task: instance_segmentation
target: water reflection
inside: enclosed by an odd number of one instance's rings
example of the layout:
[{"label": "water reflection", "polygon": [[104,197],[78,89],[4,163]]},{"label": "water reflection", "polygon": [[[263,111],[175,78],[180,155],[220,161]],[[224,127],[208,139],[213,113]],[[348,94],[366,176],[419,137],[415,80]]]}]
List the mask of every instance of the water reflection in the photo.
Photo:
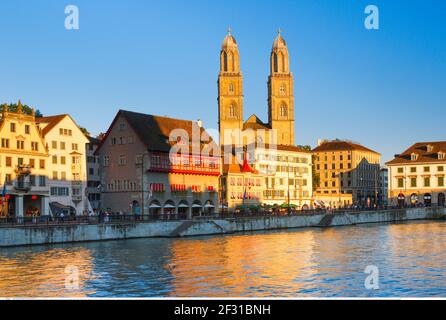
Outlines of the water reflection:
[{"label": "water reflection", "polygon": [[[36,297],[70,296],[131,297],[247,297],[362,296],[446,296],[446,250],[443,243],[446,232],[446,222],[418,222],[407,224],[356,226],[327,229],[314,229],[199,238],[191,239],[146,239],[60,246],[4,249],[0,251],[0,296],[11,297],[17,296]],[[380,272],[380,289],[371,291],[364,288],[364,268],[369,265],[376,265]],[[65,286],[65,269],[68,264],[78,267],[80,276],[79,290],[68,290]]]}]

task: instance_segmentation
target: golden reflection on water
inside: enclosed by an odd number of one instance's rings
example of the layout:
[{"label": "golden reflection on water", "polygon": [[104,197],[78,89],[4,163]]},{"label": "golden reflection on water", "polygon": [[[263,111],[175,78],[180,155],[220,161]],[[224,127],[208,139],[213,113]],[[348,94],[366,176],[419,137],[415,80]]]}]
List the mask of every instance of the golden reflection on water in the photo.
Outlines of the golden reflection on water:
[{"label": "golden reflection on water", "polygon": [[[47,251],[36,252],[32,254],[19,252],[12,257],[6,257],[2,251],[0,255],[0,297],[83,297],[93,292],[86,291],[84,286],[86,280],[92,278],[93,261],[90,250],[82,248],[77,248],[74,250],[59,248],[61,249],[50,249]],[[77,268],[79,277],[78,280],[73,282],[67,281],[67,276],[70,277],[76,273],[65,273],[76,269]]]},{"label": "golden reflection on water", "polygon": [[[446,222],[415,222],[406,224],[362,225],[322,229],[309,229],[182,239],[143,239],[56,246],[0,249],[0,297],[158,297],[162,296],[179,297],[353,297],[361,296],[380,297],[446,297]],[[369,265],[377,265],[380,273],[380,289],[376,291],[366,290],[364,286],[364,268]],[[66,287],[66,266],[76,267],[79,271],[78,289]]]}]

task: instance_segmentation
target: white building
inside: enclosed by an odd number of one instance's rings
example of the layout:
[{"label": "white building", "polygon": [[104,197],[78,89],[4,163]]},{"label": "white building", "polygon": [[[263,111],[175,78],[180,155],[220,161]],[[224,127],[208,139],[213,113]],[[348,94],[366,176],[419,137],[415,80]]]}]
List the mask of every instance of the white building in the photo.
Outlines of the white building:
[{"label": "white building", "polygon": [[273,205],[288,204],[288,193],[290,204],[294,205],[301,209],[309,208],[313,206],[312,193],[313,188],[312,181],[312,153],[295,146],[283,146],[285,145],[270,146],[266,145],[265,147],[256,146],[255,151],[255,158],[254,167],[259,173],[263,175],[265,180],[264,184],[265,188],[262,199],[264,204]]},{"label": "white building", "polygon": [[86,190],[89,201],[93,209],[101,209],[101,201],[100,182],[101,178],[100,173],[100,164],[99,157],[94,154],[100,143],[100,140],[90,137],[89,138],[89,142],[86,146],[87,162],[87,188]]},{"label": "white building", "polygon": [[438,142],[421,142],[413,145],[401,154],[395,155],[394,159],[386,163],[389,169],[389,200],[390,204],[399,206],[416,205],[420,203],[428,206],[433,205],[445,206],[445,202],[446,188],[445,184],[446,168],[446,141]]},{"label": "white building", "polygon": [[49,176],[48,182],[50,189],[50,205],[53,215],[56,215],[62,211],[66,214],[75,215],[81,215],[91,209],[86,193],[87,182],[86,159],[86,145],[89,141],[72,118],[68,115],[64,114],[36,119],[46,142],[49,155],[47,167],[48,176]]}]

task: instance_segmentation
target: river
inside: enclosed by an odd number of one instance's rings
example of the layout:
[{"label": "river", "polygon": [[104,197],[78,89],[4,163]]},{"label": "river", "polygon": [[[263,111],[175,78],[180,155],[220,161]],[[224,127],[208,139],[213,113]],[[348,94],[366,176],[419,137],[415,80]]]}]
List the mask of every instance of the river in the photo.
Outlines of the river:
[{"label": "river", "polygon": [[[0,297],[446,297],[446,222],[423,221],[398,224],[365,225],[320,229],[316,228],[180,239],[145,239],[0,249]],[[364,272],[367,266],[376,266],[375,283],[379,288],[367,289],[364,282],[369,275]]]}]

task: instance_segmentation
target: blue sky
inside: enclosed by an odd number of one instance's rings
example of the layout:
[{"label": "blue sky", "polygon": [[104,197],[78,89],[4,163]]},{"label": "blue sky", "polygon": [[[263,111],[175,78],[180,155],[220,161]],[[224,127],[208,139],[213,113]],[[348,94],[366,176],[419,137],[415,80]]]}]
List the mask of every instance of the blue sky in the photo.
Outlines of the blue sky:
[{"label": "blue sky", "polygon": [[[219,51],[228,26],[232,28],[239,45],[244,83],[244,119],[254,113],[267,122],[267,79],[269,71],[269,55],[276,31],[280,27],[287,42],[295,81],[296,143],[316,145],[317,138],[338,138],[355,140],[382,153],[384,162],[416,141],[445,140],[446,98],[446,28],[444,20],[446,1],[436,0],[386,1],[336,0],[314,1],[234,1],[158,1],[136,0],[121,1],[85,0],[1,0],[0,8],[0,102],[13,102],[21,98],[22,102],[40,109],[46,115],[70,112],[80,125],[86,127],[95,134],[106,130],[119,108],[186,119],[202,119],[206,127],[217,128],[217,77],[219,69]],[[380,30],[372,31],[364,29],[364,8],[370,3],[380,8]],[[68,31],[64,29],[65,5],[76,4],[80,11],[80,31]]]}]

